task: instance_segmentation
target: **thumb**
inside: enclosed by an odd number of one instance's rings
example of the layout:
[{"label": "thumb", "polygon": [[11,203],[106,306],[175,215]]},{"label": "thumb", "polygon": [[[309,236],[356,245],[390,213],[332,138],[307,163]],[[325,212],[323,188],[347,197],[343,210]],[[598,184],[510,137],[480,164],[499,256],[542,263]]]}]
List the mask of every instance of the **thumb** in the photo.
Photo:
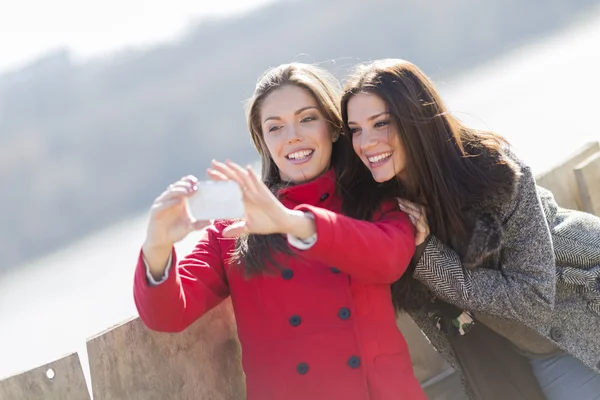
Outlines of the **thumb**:
[{"label": "thumb", "polygon": [[244,221],[238,221],[225,228],[223,231],[223,236],[229,238],[237,237],[238,236],[245,232],[246,232],[246,222]]}]

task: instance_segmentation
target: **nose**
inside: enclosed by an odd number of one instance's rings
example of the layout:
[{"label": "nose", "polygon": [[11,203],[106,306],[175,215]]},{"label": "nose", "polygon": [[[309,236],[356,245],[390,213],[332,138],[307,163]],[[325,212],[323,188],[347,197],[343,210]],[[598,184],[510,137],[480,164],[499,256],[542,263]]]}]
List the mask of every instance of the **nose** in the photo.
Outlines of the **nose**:
[{"label": "nose", "polygon": [[288,143],[294,143],[300,141],[301,139],[298,134],[298,132],[295,126],[294,125],[290,125],[286,131],[287,139]]},{"label": "nose", "polygon": [[361,149],[363,152],[367,152],[377,146],[378,142],[376,135],[372,134],[368,131],[367,130],[363,130],[360,140],[361,140],[360,145]]}]

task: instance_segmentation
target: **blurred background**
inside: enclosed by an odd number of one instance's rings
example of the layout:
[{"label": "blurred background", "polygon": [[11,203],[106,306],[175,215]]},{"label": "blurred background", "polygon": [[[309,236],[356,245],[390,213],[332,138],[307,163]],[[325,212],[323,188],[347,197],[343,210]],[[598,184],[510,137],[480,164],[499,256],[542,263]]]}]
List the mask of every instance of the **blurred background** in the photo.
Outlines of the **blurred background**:
[{"label": "blurred background", "polygon": [[356,63],[384,57],[403,58],[412,61],[433,78],[450,108],[459,118],[505,135],[537,172],[547,169],[589,140],[600,140],[600,132],[596,121],[600,76],[600,0],[421,0],[172,0],[168,2],[133,0],[106,0],[99,2],[21,0],[0,5],[0,378],[42,364],[70,351],[84,349],[86,339],[136,314],[132,298],[132,272],[144,234],[146,212],[152,201],[169,183],[188,173],[202,177],[211,159],[231,158],[241,163],[258,161],[245,125],[244,103],[251,95],[258,76],[267,68],[291,61],[318,63],[342,79]]}]

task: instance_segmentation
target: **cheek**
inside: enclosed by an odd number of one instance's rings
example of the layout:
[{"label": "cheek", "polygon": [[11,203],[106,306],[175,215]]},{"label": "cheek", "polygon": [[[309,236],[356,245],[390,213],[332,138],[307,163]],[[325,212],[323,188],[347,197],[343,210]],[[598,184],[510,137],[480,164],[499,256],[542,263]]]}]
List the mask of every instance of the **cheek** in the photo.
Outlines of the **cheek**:
[{"label": "cheek", "polygon": [[361,150],[360,141],[359,139],[355,134],[352,138],[352,145],[355,153],[360,156],[361,154]]},{"label": "cheek", "polygon": [[279,143],[281,141],[276,139],[278,138],[274,136],[270,136],[266,135],[268,136],[264,136],[264,139],[265,145],[269,152],[272,158],[274,158],[278,157],[279,150],[281,146]]},{"label": "cheek", "polygon": [[330,125],[324,122],[318,125],[312,133],[312,135],[318,146],[323,149],[331,148],[333,144],[333,135],[330,129]]}]

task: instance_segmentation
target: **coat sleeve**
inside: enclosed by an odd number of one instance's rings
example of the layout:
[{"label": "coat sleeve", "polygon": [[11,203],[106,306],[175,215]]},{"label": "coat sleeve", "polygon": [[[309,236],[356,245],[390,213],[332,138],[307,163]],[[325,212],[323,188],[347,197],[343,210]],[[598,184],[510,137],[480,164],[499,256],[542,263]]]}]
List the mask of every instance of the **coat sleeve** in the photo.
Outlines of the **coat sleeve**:
[{"label": "coat sleeve", "polygon": [[526,320],[554,307],[556,283],[555,258],[551,236],[537,191],[534,178],[529,167],[520,164],[522,174],[519,181],[515,197],[503,224],[503,243],[498,268],[477,268],[470,270],[464,269],[457,253],[432,236],[415,268],[414,277],[422,282],[440,298],[459,307],[472,311],[481,311],[493,315],[518,320]]},{"label": "coat sleeve", "polygon": [[394,209],[389,205],[375,222],[358,220],[324,209],[308,205],[298,205],[295,209],[314,214],[317,237],[316,243],[305,250],[289,245],[293,251],[314,260],[325,263],[347,273],[352,277],[370,283],[383,283],[390,284],[399,279],[406,270],[415,251],[415,235],[413,226],[406,214],[399,210],[394,202]]},{"label": "coat sleeve", "polygon": [[140,318],[146,326],[153,330],[164,332],[178,332],[183,330],[230,295],[223,264],[223,259],[218,239],[218,231],[212,226],[207,228],[193,251],[178,263],[175,249],[171,258],[170,272],[164,281],[154,286],[149,284],[146,274],[146,267],[141,251],[139,255],[134,278],[134,299]]}]

